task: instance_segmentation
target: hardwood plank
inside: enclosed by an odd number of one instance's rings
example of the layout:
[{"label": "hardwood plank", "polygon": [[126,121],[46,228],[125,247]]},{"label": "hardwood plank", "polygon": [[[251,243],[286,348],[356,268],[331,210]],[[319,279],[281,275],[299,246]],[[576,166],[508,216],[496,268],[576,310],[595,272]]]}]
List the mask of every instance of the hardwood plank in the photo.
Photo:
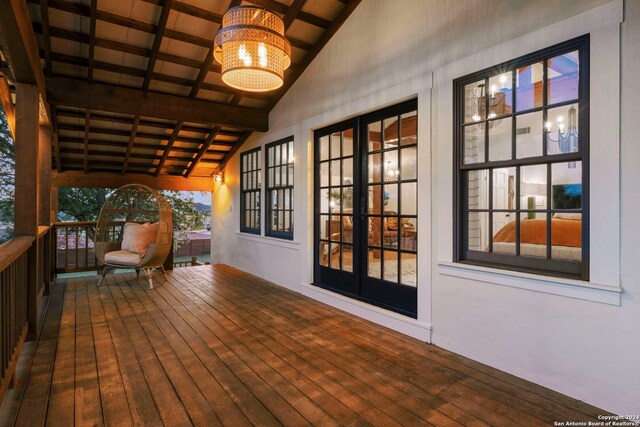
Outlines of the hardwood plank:
[{"label": "hardwood plank", "polygon": [[96,352],[92,327],[92,321],[87,292],[87,281],[82,279],[77,281],[75,296],[76,319],[75,342],[76,353],[75,360],[75,420],[78,425],[102,425],[103,421],[100,393],[100,388],[96,360]]},{"label": "hardwood plank", "polygon": [[[122,336],[122,342],[128,347],[124,357],[137,361],[143,378],[138,377],[138,383],[137,387],[146,385],[153,400],[153,404],[164,424],[174,426],[190,425],[191,421],[185,409],[168,377],[159,360],[162,356],[154,352],[149,340],[134,316],[130,308],[122,296],[114,276],[108,276],[107,281],[107,286],[101,287],[100,292],[105,292],[104,296],[110,298],[103,298],[103,306],[109,318],[110,311],[113,315],[113,320],[117,323],[119,332]],[[200,419],[200,414],[194,413],[194,420]]]},{"label": "hardwood plank", "polygon": [[65,284],[62,312],[58,342],[54,365],[46,419],[47,425],[74,425],[74,415],[75,395],[74,391],[75,381],[75,326],[76,322],[75,313],[75,289],[76,281],[68,280]]},{"label": "hardwood plank", "polygon": [[99,381],[101,405],[104,423],[110,426],[132,426],[134,421],[130,412],[128,399],[111,335],[95,280],[87,280],[87,295],[91,319],[91,326],[94,339],[97,372]]},{"label": "hardwood plank", "polygon": [[41,335],[37,345],[34,358],[16,419],[15,425],[20,426],[43,425],[45,421],[55,357],[56,353],[64,295],[64,282],[58,282],[52,292]]},{"label": "hardwood plank", "polygon": [[[138,354],[139,360],[150,358],[150,362],[145,362],[145,367],[151,367],[154,363],[158,369],[149,369],[147,379],[149,383],[154,384],[154,398],[161,414],[166,413],[163,419],[178,424],[186,424],[190,421],[197,425],[206,425],[217,426],[221,424],[211,406],[186,371],[181,361],[176,355],[158,328],[150,317],[138,303],[125,297],[123,288],[129,286],[125,279],[119,274],[115,278],[117,286],[109,286],[119,311],[125,320],[125,325],[130,325],[133,329],[126,328],[140,349]],[[174,392],[168,395],[158,386],[165,381],[167,390],[172,388]],[[146,375],[147,369],[143,369]],[[155,389],[159,389],[156,395]]]},{"label": "hardwood plank", "polygon": [[162,421],[155,404],[148,384],[144,376],[140,365],[133,349],[133,345],[128,336],[121,318],[120,318],[107,286],[103,286],[97,290],[105,315],[121,373],[123,386],[126,391],[130,412],[134,425],[146,424],[161,424]]}]

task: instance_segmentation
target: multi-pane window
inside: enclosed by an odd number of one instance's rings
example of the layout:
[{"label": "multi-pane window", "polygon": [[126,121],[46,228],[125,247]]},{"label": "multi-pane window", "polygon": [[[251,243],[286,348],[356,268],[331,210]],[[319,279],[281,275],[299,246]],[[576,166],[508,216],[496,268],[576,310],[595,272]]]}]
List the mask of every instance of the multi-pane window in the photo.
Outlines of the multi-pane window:
[{"label": "multi-pane window", "polygon": [[262,182],[261,171],[261,150],[259,147],[241,154],[241,192],[240,196],[241,203],[240,216],[241,214],[240,225],[241,231],[256,234],[260,234],[261,210],[260,202]]},{"label": "multi-pane window", "polygon": [[513,269],[588,279],[588,35],[459,79],[455,81],[456,197],[456,259]]},{"label": "multi-pane window", "polygon": [[293,239],[293,212],[294,164],[293,137],[289,137],[272,143],[266,146],[267,179],[267,190],[266,194],[267,202],[267,235],[274,237]]}]

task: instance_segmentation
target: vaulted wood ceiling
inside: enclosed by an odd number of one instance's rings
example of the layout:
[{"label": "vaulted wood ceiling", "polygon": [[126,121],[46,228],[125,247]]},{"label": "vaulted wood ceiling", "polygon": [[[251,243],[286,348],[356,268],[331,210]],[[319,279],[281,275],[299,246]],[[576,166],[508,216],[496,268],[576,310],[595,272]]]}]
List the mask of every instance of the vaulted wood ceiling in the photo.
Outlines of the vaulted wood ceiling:
[{"label": "vaulted wood ceiling", "polygon": [[213,40],[226,10],[243,2],[238,0],[27,0],[44,72],[54,131],[53,166],[59,171],[138,173],[152,175],[209,176],[224,166],[230,157],[253,131],[267,131],[269,112],[315,57],[356,7],[360,0],[256,0],[246,3],[259,5],[283,17],[287,37],[292,46],[292,67],[285,72],[284,86],[275,92],[258,94],[236,90],[222,83],[219,64],[213,60]]}]

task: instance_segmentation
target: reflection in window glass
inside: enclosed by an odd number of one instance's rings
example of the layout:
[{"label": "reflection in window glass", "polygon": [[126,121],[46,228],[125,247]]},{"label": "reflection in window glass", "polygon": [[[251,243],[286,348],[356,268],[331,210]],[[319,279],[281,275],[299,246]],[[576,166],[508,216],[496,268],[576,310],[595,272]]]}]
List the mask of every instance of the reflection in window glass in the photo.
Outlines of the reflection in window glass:
[{"label": "reflection in window glass", "polygon": [[543,102],[543,66],[541,61],[534,64],[518,68],[516,75],[516,111],[522,111],[534,108],[541,107]]},{"label": "reflection in window glass", "polygon": [[510,118],[489,121],[489,161],[508,160],[512,158],[512,119]]},{"label": "reflection in window glass", "polygon": [[574,100],[578,100],[579,86],[579,55],[578,50],[551,58],[547,61],[548,97],[548,103],[552,104]]},{"label": "reflection in window glass", "polygon": [[566,106],[549,109],[547,113],[547,120],[545,123],[545,128],[548,154],[559,154],[564,153],[577,152],[579,148],[578,127],[578,116],[576,107],[573,105]]},{"label": "reflection in window glass", "polygon": [[541,156],[543,152],[542,138],[543,134],[543,115],[542,111],[535,112],[516,116],[516,158],[519,159],[530,157]]},{"label": "reflection in window glass", "polygon": [[464,126],[464,163],[469,164],[483,162],[485,161],[485,126],[484,122],[479,124]]}]

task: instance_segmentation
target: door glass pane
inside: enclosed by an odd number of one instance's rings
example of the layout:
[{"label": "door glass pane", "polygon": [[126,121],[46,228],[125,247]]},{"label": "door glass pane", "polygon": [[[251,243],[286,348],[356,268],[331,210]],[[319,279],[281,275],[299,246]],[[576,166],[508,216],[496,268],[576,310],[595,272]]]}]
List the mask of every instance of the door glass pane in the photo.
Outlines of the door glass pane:
[{"label": "door glass pane", "polygon": [[377,153],[375,154],[368,154],[368,182],[382,182],[382,153]]},{"label": "door glass pane", "polygon": [[328,242],[320,242],[319,245],[319,263],[321,266],[328,267],[329,257],[329,249]]},{"label": "door glass pane", "polygon": [[342,228],[343,226],[342,240],[347,243],[352,243],[353,241],[353,216],[343,216],[342,219]]},{"label": "door glass pane", "polygon": [[343,271],[352,272],[353,272],[353,246],[351,245],[343,245],[342,248],[342,267]]},{"label": "door glass pane", "polygon": [[390,248],[398,248],[398,217],[386,217],[384,218],[383,241],[383,246]]},{"label": "door glass pane", "polygon": [[381,135],[382,129],[381,131],[382,122],[375,122],[368,125],[368,152],[376,151],[381,149]]},{"label": "door glass pane", "polygon": [[401,145],[411,145],[417,143],[417,113],[418,112],[414,111],[409,113],[403,114],[401,117]]},{"label": "door glass pane", "polygon": [[374,278],[380,279],[382,274],[381,261],[382,263],[381,254],[381,250],[377,249],[373,249],[369,248],[368,251],[368,276]]},{"label": "door glass pane", "polygon": [[410,183],[405,183],[401,184],[401,204],[400,206],[401,214],[406,215],[417,215],[417,184],[415,181]]},{"label": "door glass pane", "polygon": [[338,215],[331,215],[329,223],[329,240],[334,241],[342,241],[341,232],[341,217]]},{"label": "door glass pane", "polygon": [[331,242],[330,245],[330,267],[333,269],[340,269],[340,244]]},{"label": "door glass pane", "polygon": [[542,61],[531,65],[519,68],[516,75],[516,111],[522,111],[542,106],[543,82],[543,68]]},{"label": "door glass pane", "polygon": [[330,162],[331,164],[331,185],[335,186],[341,184],[341,161],[339,160],[334,160]]},{"label": "door glass pane", "polygon": [[382,236],[382,229],[381,227],[382,223],[382,219],[379,217],[369,217],[369,229],[368,242],[369,246],[373,246],[377,247],[381,246]]},{"label": "door glass pane", "polygon": [[334,187],[330,189],[329,198],[329,208],[332,213],[340,213],[341,209],[342,193],[340,187]]},{"label": "door glass pane", "polygon": [[578,100],[579,86],[578,74],[579,68],[579,58],[578,51],[574,51],[549,59],[547,63],[548,95],[548,103],[551,104],[574,100]]},{"label": "door glass pane", "polygon": [[485,161],[485,126],[483,122],[479,124],[465,126],[464,131],[464,163],[469,164],[483,162]]},{"label": "door glass pane", "polygon": [[401,180],[417,179],[417,147],[410,147],[401,150]]},{"label": "door glass pane", "polygon": [[331,158],[334,159],[339,158],[341,155],[340,140],[340,132],[337,132],[330,135],[331,142],[330,140],[331,146]]},{"label": "door glass pane", "polygon": [[578,120],[577,109],[575,105],[568,105],[566,106],[549,109],[547,115],[547,121],[545,124],[547,147],[548,154],[559,154],[564,153],[577,152],[579,148],[578,127]]},{"label": "door glass pane", "polygon": [[400,227],[399,231],[400,237],[400,249],[404,250],[413,251],[417,251],[417,218],[412,218],[400,217]]},{"label": "door glass pane", "polygon": [[400,283],[410,286],[417,287],[417,254],[409,254],[403,253],[400,257],[401,274],[400,279]]},{"label": "door glass pane", "polygon": [[542,156],[543,114],[541,110],[537,112],[516,116],[516,158],[520,159],[528,157]]},{"label": "door glass pane", "polygon": [[398,151],[396,150],[384,152],[384,163],[383,168],[385,181],[397,181],[399,177],[400,172],[398,166]]},{"label": "door glass pane", "polygon": [[396,117],[386,118],[383,122],[384,142],[384,148],[392,148],[398,146],[398,118]]},{"label": "door glass pane", "polygon": [[383,204],[384,206],[383,211],[388,214],[398,214],[398,184],[388,184],[383,186]]},{"label": "door glass pane", "polygon": [[330,194],[330,190],[328,189],[321,189],[320,192],[320,212],[323,213],[329,213]]},{"label": "door glass pane", "polygon": [[384,263],[383,280],[394,282],[398,282],[398,253],[394,251],[388,251],[384,250]]},{"label": "door glass pane", "polygon": [[[320,140],[320,160],[327,160],[329,157],[329,137],[327,136],[323,136]],[[269,163],[271,163],[272,156],[269,156]]]},{"label": "door glass pane", "polygon": [[370,185],[368,190],[369,194],[368,201],[368,213],[373,214],[378,214],[378,215],[382,213],[382,186],[378,185]]},{"label": "door glass pane", "polygon": [[327,240],[329,239],[329,231],[330,227],[329,216],[327,215],[321,215],[320,218],[320,239]]},{"label": "door glass pane", "polygon": [[353,158],[352,157],[343,159],[342,164],[343,172],[342,170],[343,176],[343,185],[352,185],[355,181],[354,182],[353,165]]},{"label": "door glass pane", "polygon": [[354,130],[351,129],[344,131],[342,133],[342,155],[345,156],[349,156],[353,155],[353,131]]}]

